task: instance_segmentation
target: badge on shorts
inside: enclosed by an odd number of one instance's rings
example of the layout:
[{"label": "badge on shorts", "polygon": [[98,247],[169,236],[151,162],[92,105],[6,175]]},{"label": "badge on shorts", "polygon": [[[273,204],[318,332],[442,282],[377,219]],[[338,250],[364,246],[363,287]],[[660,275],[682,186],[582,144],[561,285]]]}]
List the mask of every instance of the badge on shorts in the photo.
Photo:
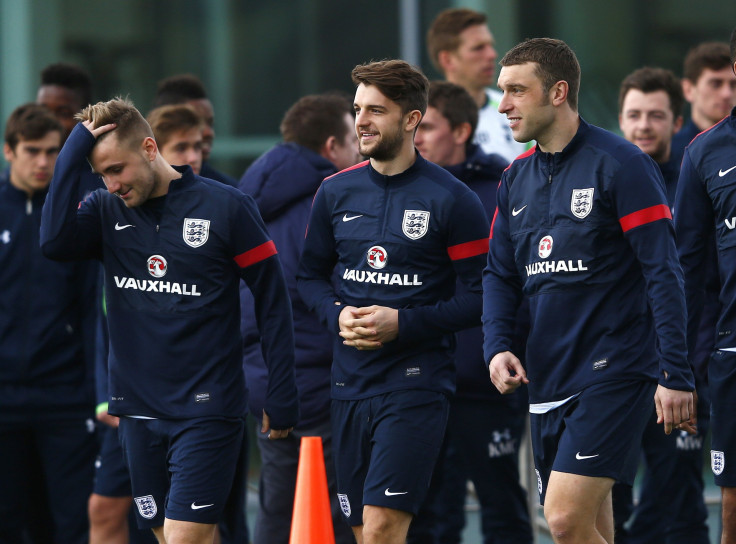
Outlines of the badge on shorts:
[{"label": "badge on shorts", "polygon": [[723,471],[725,467],[725,457],[724,452],[719,451],[711,450],[711,466],[712,470],[715,475],[720,475]]},{"label": "badge on shorts", "polygon": [[349,518],[351,514],[351,508],[349,500],[346,494],[337,493],[337,498],[338,496],[340,506],[344,515]]},{"label": "badge on shorts", "polygon": [[145,495],[147,496],[136,497],[135,502],[138,508],[140,514],[143,518],[148,519],[152,519],[156,516],[157,512],[157,507],[154,498],[150,495]]},{"label": "badge on shorts", "polygon": [[424,236],[428,230],[428,223],[430,215],[430,211],[412,210],[404,210],[404,214],[402,228],[403,233],[410,239],[415,240]]},{"label": "badge on shorts", "polygon": [[585,218],[591,212],[593,203],[594,188],[588,188],[584,189],[573,189],[571,201],[571,210],[573,215],[581,219]]},{"label": "badge on shorts", "polygon": [[185,218],[183,225],[183,238],[186,244],[194,248],[204,245],[208,239],[210,222],[209,220],[190,218]]},{"label": "badge on shorts", "polygon": [[538,492],[541,498],[543,486],[541,477],[539,471],[536,469],[535,468],[536,477],[537,475]]}]

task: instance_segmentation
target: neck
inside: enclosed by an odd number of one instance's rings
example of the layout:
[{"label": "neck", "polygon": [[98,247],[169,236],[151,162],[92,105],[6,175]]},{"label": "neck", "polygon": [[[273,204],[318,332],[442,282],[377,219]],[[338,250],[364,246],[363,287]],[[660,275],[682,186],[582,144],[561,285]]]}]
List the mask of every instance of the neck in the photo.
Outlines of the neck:
[{"label": "neck", "polygon": [[181,178],[182,174],[175,169],[170,165],[159,155],[156,160],[157,161],[154,167],[154,174],[156,182],[156,187],[150,196],[150,198],[154,198],[162,196],[168,193],[169,187],[172,180]]},{"label": "neck", "polygon": [[482,108],[486,104],[487,98],[485,87],[477,87],[477,88],[469,86],[455,78],[450,75],[447,75],[446,78],[449,82],[460,86],[464,88],[471,96],[476,103],[478,108]]},{"label": "neck", "polygon": [[696,110],[692,110],[692,121],[701,132],[710,128],[720,120],[720,119],[713,120],[703,115]]},{"label": "neck", "polygon": [[385,161],[379,161],[372,158],[370,160],[372,168],[384,176],[391,176],[399,174],[405,171],[413,165],[416,160],[416,152],[413,143],[413,138],[407,138],[409,145],[404,144],[401,149],[398,155],[392,159]]},{"label": "neck", "polygon": [[541,151],[548,153],[556,153],[560,152],[568,145],[575,135],[578,129],[580,122],[578,113],[568,108],[566,111],[560,113],[544,134],[537,138],[537,142]]}]

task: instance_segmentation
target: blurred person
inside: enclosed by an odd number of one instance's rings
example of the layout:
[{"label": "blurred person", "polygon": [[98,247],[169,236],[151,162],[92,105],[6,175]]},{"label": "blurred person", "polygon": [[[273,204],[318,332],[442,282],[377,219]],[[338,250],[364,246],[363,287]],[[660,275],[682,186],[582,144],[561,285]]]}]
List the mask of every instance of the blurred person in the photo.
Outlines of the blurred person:
[{"label": "blurred person", "polygon": [[59,120],[64,129],[62,145],[78,121],[73,117],[92,101],[92,83],[91,78],[87,71],[76,65],[65,63],[57,63],[46,66],[41,73],[41,82],[37,92],[36,102],[49,108]]},{"label": "blurred person", "polygon": [[[87,501],[92,489],[96,444],[94,432],[94,397],[92,387],[92,347],[94,343],[94,312],[95,268],[89,262],[61,263],[52,261],[42,255],[39,243],[41,213],[64,134],[64,127],[47,108],[36,104],[27,104],[14,109],[5,126],[4,157],[11,167],[0,183],[0,279],[4,287],[0,303],[0,453],[0,542],[21,542],[24,530],[36,538],[49,538],[56,542],[82,543],[87,541]],[[44,519],[36,514],[47,505],[51,519]],[[42,482],[43,490],[28,485],[29,481]],[[25,522],[45,526],[45,532],[38,527],[24,527]]]},{"label": "blurred person", "polygon": [[[708,365],[708,380],[711,404],[711,466],[715,482],[721,489],[722,527],[721,544],[732,544],[736,542],[736,472],[733,467],[736,454],[736,426],[734,422],[734,368],[736,347],[733,340],[734,306],[736,299],[733,294],[734,276],[733,256],[735,221],[733,216],[736,203],[736,157],[734,140],[736,135],[736,109],[732,109],[730,114],[707,131],[698,135],[685,149],[678,186],[675,207],[676,230],[680,261],[683,269],[687,302],[689,353],[699,355],[693,347],[698,339],[698,328],[705,320],[716,345]],[[720,312],[715,316],[705,314],[708,294],[713,290],[711,284],[703,281],[706,271],[716,265],[720,275],[716,288],[721,304]],[[736,28],[730,39],[731,70],[736,70]],[[691,364],[697,364],[696,360],[691,359]]]},{"label": "blurred person", "polygon": [[[615,480],[632,484],[636,471],[641,438],[654,398],[658,419],[667,435],[678,428],[694,429],[693,376],[686,357],[684,296],[670,212],[660,172],[650,157],[622,138],[586,123],[577,112],[581,68],[573,51],[561,40],[538,38],[519,43],[504,56],[498,84],[504,94],[498,109],[507,116],[516,141],[537,141],[536,147],[514,161],[504,173],[497,194],[498,207],[491,229],[490,253],[483,277],[484,353],[494,385],[503,393],[512,392],[522,384],[528,384],[532,440],[540,499],[555,543],[614,543],[611,490]],[[529,298],[531,325],[524,367],[512,351],[516,310],[523,294]]]},{"label": "blurred person", "polygon": [[473,141],[487,153],[500,154],[509,163],[528,148],[526,144],[515,141],[505,118],[498,110],[501,94],[496,90],[490,88],[495,82],[495,71],[498,54],[495,48],[495,40],[487,25],[487,18],[485,14],[465,8],[450,8],[438,14],[427,33],[427,46],[429,56],[433,64],[444,76],[447,80],[465,88],[475,101],[479,109],[478,123]]},{"label": "blurred person", "polygon": [[[481,526],[484,544],[514,543],[529,544],[533,541],[526,496],[519,479],[519,447],[526,425],[525,395],[520,391],[512,395],[501,395],[490,383],[483,362],[481,326],[456,332],[456,391],[450,402],[450,410],[443,452],[435,470],[427,502],[410,528],[408,542],[459,543],[465,522],[464,506],[468,479],[473,482],[481,510]],[[507,163],[500,155],[487,155],[472,139],[478,117],[478,107],[465,89],[452,83],[433,81],[430,85],[427,111],[418,128],[415,138],[416,147],[423,157],[445,168],[463,182],[478,195],[490,220],[496,208],[496,188]],[[463,284],[458,281],[457,292],[464,292]]]},{"label": "blurred person", "polygon": [[[448,411],[448,397],[454,388],[453,333],[478,323],[481,301],[480,279],[488,242],[488,221],[477,195],[443,169],[423,159],[414,148],[414,134],[426,110],[429,82],[419,70],[398,59],[357,65],[353,70],[355,125],[361,154],[370,158],[325,180],[315,195],[296,281],[301,298],[329,330],[333,337],[332,394],[331,416],[338,491],[342,511],[353,529],[358,544],[397,544],[405,542],[409,524],[423,502],[444,435]],[[464,294],[454,292],[458,276],[468,289]],[[340,277],[333,283],[335,270]]]},{"label": "blurred person", "polygon": [[[268,230],[278,248],[288,285],[294,318],[296,379],[300,403],[300,422],[289,437],[280,441],[270,441],[260,432],[257,441],[262,460],[259,484],[259,505],[254,533],[254,544],[288,544],[294,501],[300,443],[302,436],[320,436],[322,440],[337,544],[354,543],[353,535],[341,512],[336,489],[329,410],[330,406],[330,369],[332,361],[331,334],[307,308],[296,288],[296,274],[312,201],[323,179],[360,161],[352,104],[348,98],[335,94],[302,96],[286,113],[280,126],[283,141],[259,157],[246,171],[240,181],[239,189],[254,198]],[[242,329],[245,347],[244,365],[249,391],[250,412],[260,421],[268,383],[257,327],[249,308],[253,305],[251,293],[241,285]]]},{"label": "blurred person", "polygon": [[195,174],[200,174],[203,160],[203,132],[205,125],[204,121],[191,105],[172,105],[157,107],[149,113],[147,119],[152,129],[162,155],[171,165],[189,165]]},{"label": "blurred person", "polygon": [[[646,469],[640,487],[639,500],[634,508],[631,487],[617,483],[613,489],[614,520],[617,527],[616,540],[619,544],[653,544],[661,541],[671,544],[708,544],[709,538],[702,472],[704,440],[709,428],[709,405],[706,385],[708,356],[702,356],[694,366],[697,400],[697,433],[693,437],[683,430],[667,435],[657,431],[656,416],[653,409],[642,438],[642,451]],[[656,162],[664,179],[668,203],[673,209],[682,156],[672,154],[672,139],[682,125],[682,111],[684,100],[681,84],[671,71],[655,67],[643,67],[626,76],[621,84],[619,94],[619,125],[625,138],[636,145]]]},{"label": "blurred person", "polygon": [[697,134],[708,129],[728,115],[736,103],[736,77],[733,73],[728,44],[720,42],[705,42],[694,47],[687,54],[684,60],[682,86],[685,98],[690,105],[690,118],[673,138],[672,148],[674,155],[680,155],[686,146]]},{"label": "blurred person", "polygon": [[[241,277],[253,289],[270,377],[264,424],[273,439],[286,437],[299,417],[294,381],[291,309],[276,250],[251,199],[235,189],[193,174],[189,166],[173,168],[161,156],[149,125],[128,100],[117,99],[87,107],[59,155],[41,223],[41,250],[57,259],[101,258],[105,269],[107,310],[110,343],[109,414],[120,417],[119,433],[130,473],[139,526],[152,528],[160,543],[212,542],[216,522],[222,517],[240,452],[247,399],[243,371],[237,293]],[[90,165],[102,176],[108,191],[97,190],[77,206],[75,199],[76,185]]]},{"label": "blurred person", "polygon": [[158,82],[154,105],[156,107],[175,104],[190,104],[204,120],[203,140],[202,145],[203,161],[201,175],[232,186],[237,186],[237,180],[213,168],[209,162],[215,136],[214,124],[215,118],[213,105],[201,80],[193,74],[179,74],[163,79]]}]

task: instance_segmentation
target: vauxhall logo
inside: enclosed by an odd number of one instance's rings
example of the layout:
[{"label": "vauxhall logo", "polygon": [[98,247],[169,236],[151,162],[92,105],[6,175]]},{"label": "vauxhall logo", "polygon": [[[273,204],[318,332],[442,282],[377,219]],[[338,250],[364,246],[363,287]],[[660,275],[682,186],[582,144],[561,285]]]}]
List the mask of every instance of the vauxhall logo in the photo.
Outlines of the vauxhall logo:
[{"label": "vauxhall logo", "polygon": [[736,228],[736,217],[732,217],[729,219],[725,219],[725,223],[728,229],[732,230]]}]

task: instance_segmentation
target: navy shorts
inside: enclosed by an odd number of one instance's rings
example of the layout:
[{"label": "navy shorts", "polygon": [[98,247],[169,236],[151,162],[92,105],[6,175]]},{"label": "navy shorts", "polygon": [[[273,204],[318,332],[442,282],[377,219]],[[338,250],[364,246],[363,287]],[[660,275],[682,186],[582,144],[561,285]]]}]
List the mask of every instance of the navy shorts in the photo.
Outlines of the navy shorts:
[{"label": "navy shorts", "polygon": [[99,495],[107,497],[128,497],[132,495],[129,472],[124,460],[123,453],[118,436],[118,430],[103,424],[99,424],[98,429],[101,439],[100,449],[95,464],[95,479],[93,492]]},{"label": "navy shorts", "polygon": [[150,528],[162,526],[165,518],[207,524],[216,524],[221,516],[232,485],[244,432],[244,420],[240,418],[228,418],[208,417],[183,420],[143,419],[121,417],[119,431],[126,462],[130,469],[132,490],[139,528]]},{"label": "navy shorts", "polygon": [[544,504],[547,485],[551,471],[561,472],[593,477],[606,477],[632,486],[637,469],[642,436],[648,418],[652,417],[652,409],[656,383],[648,381],[613,381],[593,385],[585,389],[577,396],[563,405],[544,414],[531,414],[531,433],[540,499],[540,504]]},{"label": "navy shorts", "polygon": [[336,467],[338,496],[342,511],[351,526],[363,525],[363,505],[374,505],[409,512],[415,515],[424,501],[443,439],[448,415],[448,400],[444,394],[420,390],[403,390],[354,401],[332,400],[333,449]]},{"label": "navy shorts", "polygon": [[721,487],[736,487],[736,420],[734,416],[736,412],[736,353],[727,351],[717,350],[712,355],[708,369],[711,404],[711,468],[714,474],[715,484]]}]

